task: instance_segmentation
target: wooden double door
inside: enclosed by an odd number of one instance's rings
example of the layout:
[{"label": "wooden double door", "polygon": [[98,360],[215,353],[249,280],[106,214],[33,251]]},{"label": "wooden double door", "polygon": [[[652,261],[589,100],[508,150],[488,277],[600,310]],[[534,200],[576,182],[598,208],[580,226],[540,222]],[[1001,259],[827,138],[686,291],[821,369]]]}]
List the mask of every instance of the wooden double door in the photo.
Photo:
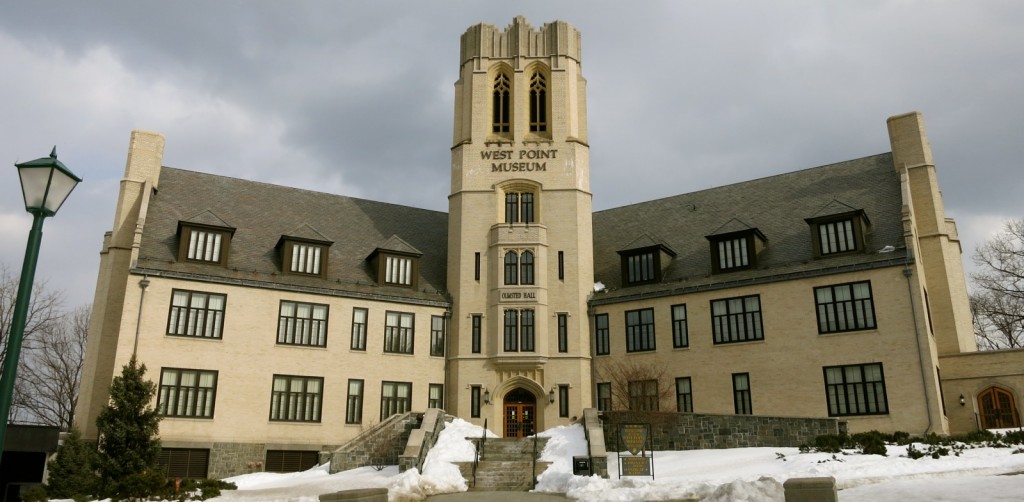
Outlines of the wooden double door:
[{"label": "wooden double door", "polygon": [[523,389],[515,389],[506,395],[504,399],[504,437],[511,438],[520,438],[530,436],[535,433],[536,423],[535,419],[536,413],[536,398],[530,393]]},{"label": "wooden double door", "polygon": [[1013,395],[1007,390],[997,387],[991,387],[979,393],[978,397],[982,426],[986,429],[1017,428],[1021,425]]}]

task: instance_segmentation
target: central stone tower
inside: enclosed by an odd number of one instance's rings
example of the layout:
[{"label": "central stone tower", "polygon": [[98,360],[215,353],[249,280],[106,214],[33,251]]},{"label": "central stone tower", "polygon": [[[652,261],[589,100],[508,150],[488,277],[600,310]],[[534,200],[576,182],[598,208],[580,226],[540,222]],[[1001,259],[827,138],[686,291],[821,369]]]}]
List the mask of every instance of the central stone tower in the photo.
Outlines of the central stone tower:
[{"label": "central stone tower", "polygon": [[489,418],[489,427],[505,437],[525,435],[568,422],[591,404],[591,354],[586,300],[593,287],[592,196],[590,192],[585,81],[581,73],[580,33],[571,25],[557,21],[535,29],[519,16],[504,31],[487,24],[472,26],[461,38],[460,77],[455,86],[455,110],[449,206],[448,284],[453,298],[448,366],[449,412],[477,423]]}]

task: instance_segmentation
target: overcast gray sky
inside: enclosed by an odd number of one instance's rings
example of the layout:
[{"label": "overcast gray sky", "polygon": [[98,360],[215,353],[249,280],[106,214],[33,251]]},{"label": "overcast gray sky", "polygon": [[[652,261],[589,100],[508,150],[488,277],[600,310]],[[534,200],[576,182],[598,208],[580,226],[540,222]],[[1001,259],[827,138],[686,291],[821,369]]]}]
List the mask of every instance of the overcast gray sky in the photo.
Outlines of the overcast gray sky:
[{"label": "overcast gray sky", "polygon": [[582,32],[583,72],[587,79],[592,182],[596,210],[887,152],[886,117],[914,110],[924,113],[948,213],[958,222],[966,257],[1007,219],[1022,217],[1024,138],[1024,1],[614,1],[473,1],[276,2],[250,1],[5,2],[0,8],[0,138],[0,179],[0,263],[19,273],[31,218],[24,210],[14,163],[46,156],[56,144],[60,159],[84,179],[57,216],[46,221],[37,278],[66,293],[69,307],[92,301],[103,231],[109,231],[131,129],[145,129],[166,135],[164,165],[433,209],[447,211],[454,81],[458,78],[459,36],[480,21],[504,28],[519,14],[536,27],[556,19],[569,22]]}]

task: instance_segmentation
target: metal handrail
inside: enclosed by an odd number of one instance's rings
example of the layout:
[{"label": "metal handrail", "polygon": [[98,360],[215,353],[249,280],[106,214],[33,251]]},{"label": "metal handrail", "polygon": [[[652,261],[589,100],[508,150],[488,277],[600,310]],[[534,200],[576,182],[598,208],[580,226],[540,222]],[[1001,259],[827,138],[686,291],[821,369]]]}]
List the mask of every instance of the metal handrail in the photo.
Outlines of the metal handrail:
[{"label": "metal handrail", "polygon": [[537,457],[537,447],[538,435],[535,430],[533,437],[532,467],[532,489],[535,489],[537,484],[537,475],[536,471]]},{"label": "metal handrail", "polygon": [[476,478],[477,468],[483,454],[485,439],[486,441],[487,425],[487,419],[485,418],[482,435],[476,445],[474,461],[472,471],[472,486],[476,487]]}]

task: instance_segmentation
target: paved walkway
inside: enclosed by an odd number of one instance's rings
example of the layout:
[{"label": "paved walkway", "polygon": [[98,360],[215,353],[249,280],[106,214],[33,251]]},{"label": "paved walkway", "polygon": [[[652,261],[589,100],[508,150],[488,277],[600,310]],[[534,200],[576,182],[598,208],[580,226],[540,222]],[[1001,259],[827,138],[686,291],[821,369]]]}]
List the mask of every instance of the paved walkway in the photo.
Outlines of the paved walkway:
[{"label": "paved walkway", "polygon": [[471,491],[449,494],[428,496],[426,500],[434,502],[458,502],[477,501],[500,502],[564,502],[570,499],[561,494],[499,491],[494,492],[484,491]]}]

